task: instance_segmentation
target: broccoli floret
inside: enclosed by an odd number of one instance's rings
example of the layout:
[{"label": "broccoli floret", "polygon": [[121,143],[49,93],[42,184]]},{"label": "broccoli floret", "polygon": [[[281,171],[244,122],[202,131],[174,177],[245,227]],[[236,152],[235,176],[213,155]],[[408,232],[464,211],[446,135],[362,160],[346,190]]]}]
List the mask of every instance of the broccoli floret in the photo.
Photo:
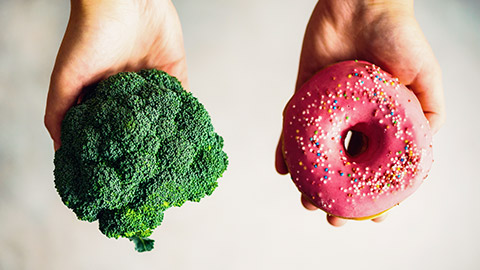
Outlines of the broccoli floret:
[{"label": "broccoli floret", "polygon": [[71,108],[63,120],[61,137],[62,145],[55,154],[54,163],[55,186],[65,205],[73,210],[79,219],[91,222],[99,220],[99,230],[108,237],[116,238],[123,237],[128,238],[135,243],[137,251],[150,251],[153,247],[153,240],[147,238],[162,221],[165,210],[173,206],[181,206],[187,201],[198,201],[206,195],[210,195],[217,186],[217,180],[227,168],[228,160],[223,148],[223,138],[215,133],[209,116],[203,105],[190,93],[185,91],[178,80],[162,71],[154,70],[143,70],[137,73],[133,72],[118,73],[99,83],[95,90],[85,95],[81,103]]}]

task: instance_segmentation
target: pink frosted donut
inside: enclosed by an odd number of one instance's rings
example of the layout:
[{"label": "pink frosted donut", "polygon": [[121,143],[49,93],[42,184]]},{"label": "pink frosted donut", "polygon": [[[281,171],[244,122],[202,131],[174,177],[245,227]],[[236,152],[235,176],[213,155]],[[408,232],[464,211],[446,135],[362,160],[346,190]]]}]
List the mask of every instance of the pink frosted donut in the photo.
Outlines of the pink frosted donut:
[{"label": "pink frosted donut", "polygon": [[422,111],[421,106],[415,95],[395,78],[371,63],[360,61],[346,61],[328,67],[320,71],[297,91],[287,105],[284,113],[283,144],[283,154],[293,181],[299,190],[315,205],[331,215],[351,219],[368,219],[379,215],[398,204],[414,192],[425,179],[433,161],[432,148],[432,135],[427,121]]}]

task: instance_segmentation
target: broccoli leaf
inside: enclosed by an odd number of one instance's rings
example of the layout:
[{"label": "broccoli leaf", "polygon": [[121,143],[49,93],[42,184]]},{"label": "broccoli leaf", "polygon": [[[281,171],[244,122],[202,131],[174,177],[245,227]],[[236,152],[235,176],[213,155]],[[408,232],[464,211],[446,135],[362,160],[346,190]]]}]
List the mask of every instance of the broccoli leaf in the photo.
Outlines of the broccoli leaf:
[{"label": "broccoli leaf", "polygon": [[154,240],[148,238],[135,236],[128,239],[133,242],[134,242],[135,246],[135,250],[139,252],[151,251],[154,247]]}]

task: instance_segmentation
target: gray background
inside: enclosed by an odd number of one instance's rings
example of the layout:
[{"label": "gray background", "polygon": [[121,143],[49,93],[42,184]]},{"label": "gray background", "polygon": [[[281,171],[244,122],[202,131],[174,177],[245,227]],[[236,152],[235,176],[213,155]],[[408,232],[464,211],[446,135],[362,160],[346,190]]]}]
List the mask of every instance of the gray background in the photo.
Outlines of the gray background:
[{"label": "gray background", "polygon": [[233,0],[189,0],[175,1],[183,26],[192,92],[204,103],[212,116],[216,129],[225,139],[230,165],[214,194],[199,203],[187,203],[184,207],[167,210],[163,224],[152,236],[157,242],[153,252],[138,255],[129,241],[108,239],[99,232],[97,223],[80,222],[61,202],[54,188],[52,170],[53,146],[43,124],[43,114],[51,69],[68,19],[69,1],[37,0],[0,0],[0,270],[33,269],[331,269],[480,269],[480,167],[476,158],[480,148],[478,137],[480,92],[477,81],[480,76],[480,5],[478,1],[415,1],[416,15],[443,69],[448,113],[446,126],[434,137],[435,162],[429,178],[415,194],[392,211],[385,223],[351,222],[339,229],[328,226],[323,212],[308,212],[299,204],[299,194],[288,176],[278,176],[273,167],[273,156],[281,125],[281,112],[293,91],[303,33],[315,1]]}]

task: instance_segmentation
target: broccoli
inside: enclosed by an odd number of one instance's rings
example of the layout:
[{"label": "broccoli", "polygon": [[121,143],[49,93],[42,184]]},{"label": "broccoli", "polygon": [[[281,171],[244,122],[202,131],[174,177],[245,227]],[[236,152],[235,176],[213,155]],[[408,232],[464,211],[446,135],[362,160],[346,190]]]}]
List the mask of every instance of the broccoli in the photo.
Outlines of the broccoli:
[{"label": "broccoli", "polygon": [[137,252],[148,251],[153,248],[153,240],[147,238],[162,221],[164,211],[173,206],[181,206],[187,201],[197,202],[206,195],[211,195],[217,185],[217,180],[227,168],[228,162],[227,156],[223,149],[223,138],[214,132],[210,117],[202,104],[190,93],[185,91],[178,80],[162,71],[153,69],[137,72],[125,72],[114,75],[99,83],[94,91],[85,94],[80,104],[74,106],[67,113],[62,123],[61,140],[63,145],[55,152],[54,163],[55,186],[64,204],[76,214],[78,219],[91,222],[99,220],[99,229],[105,236],[118,239],[120,237],[128,238],[135,243]]}]

